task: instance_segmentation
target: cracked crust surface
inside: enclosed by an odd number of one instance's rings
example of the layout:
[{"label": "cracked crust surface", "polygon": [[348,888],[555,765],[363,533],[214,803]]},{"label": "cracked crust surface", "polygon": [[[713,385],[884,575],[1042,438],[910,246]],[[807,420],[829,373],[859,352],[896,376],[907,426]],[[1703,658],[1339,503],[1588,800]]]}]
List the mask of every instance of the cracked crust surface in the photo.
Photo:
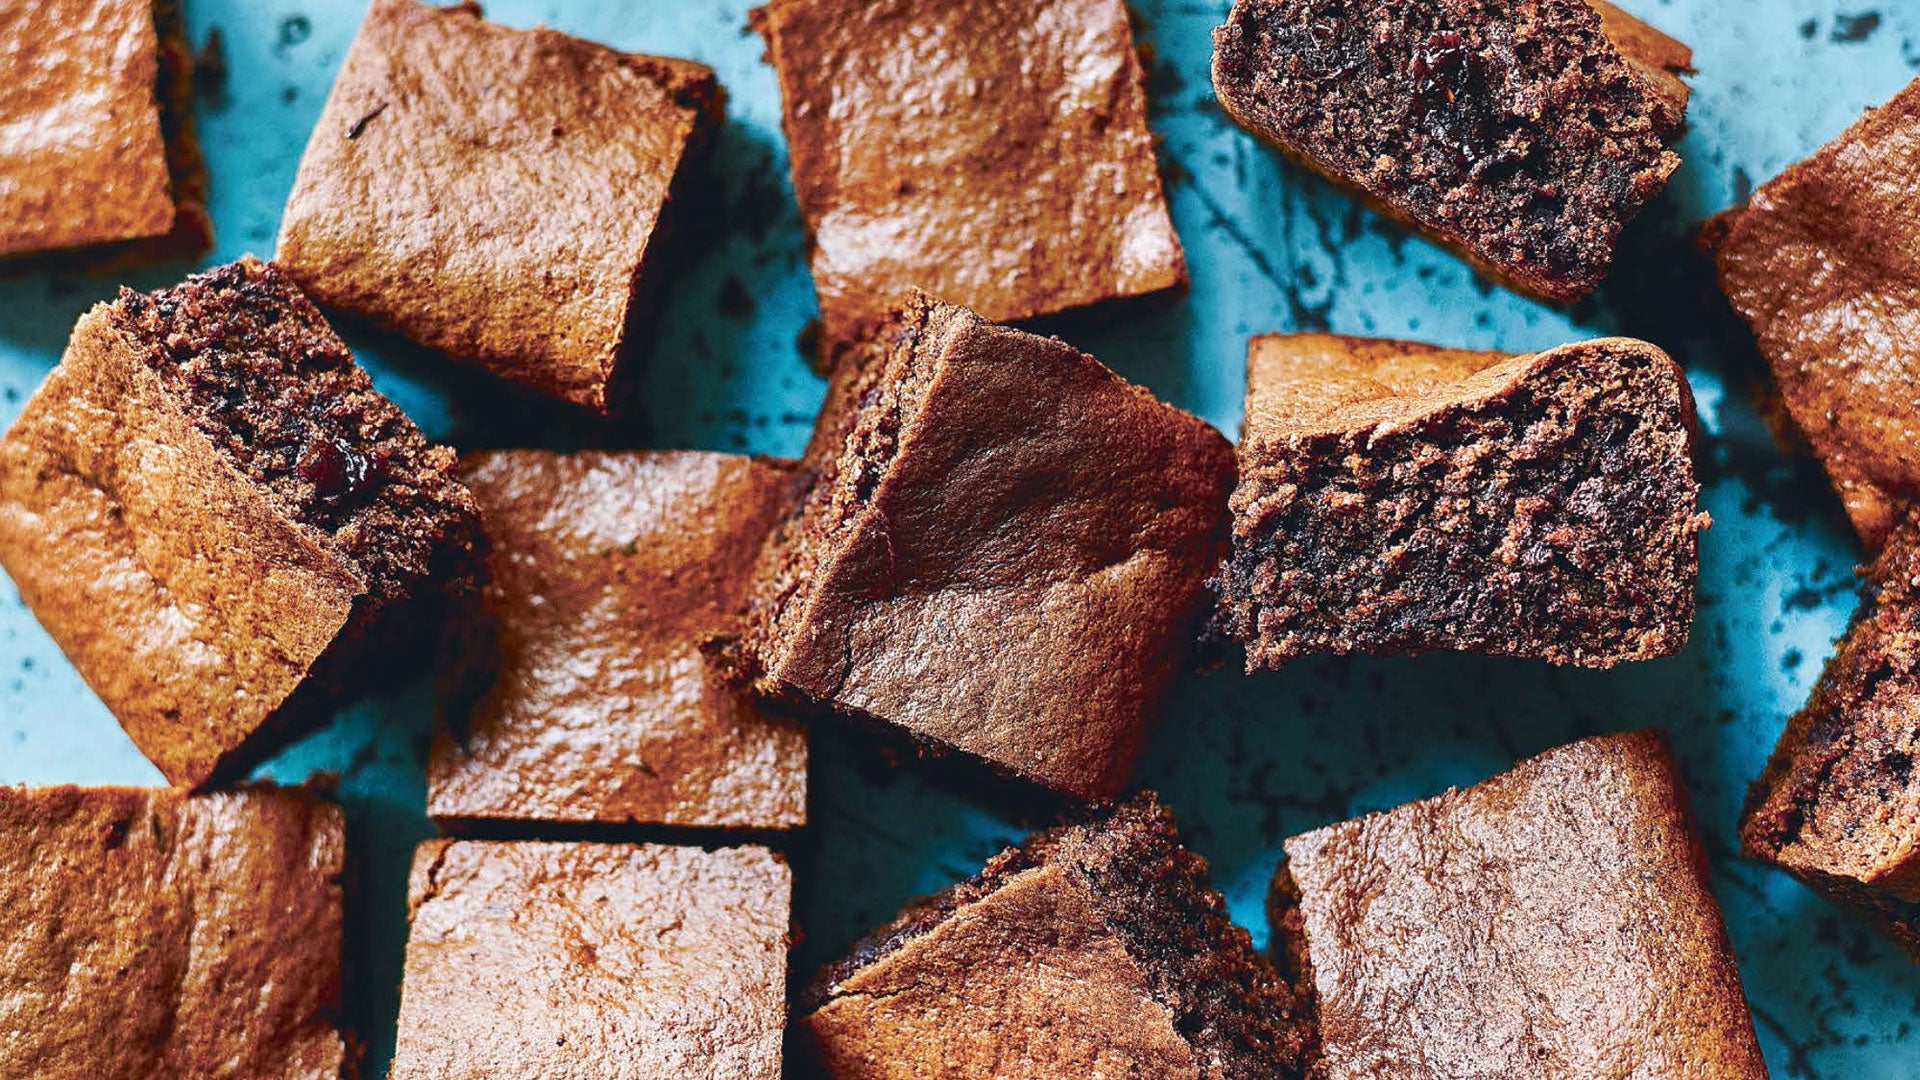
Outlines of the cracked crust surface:
[{"label": "cracked crust surface", "polygon": [[1313,999],[1322,1049],[1315,1080],[1447,1080],[1487,1076],[1571,1080],[1764,1080],[1766,1074],[1719,910],[1707,886],[1706,867],[1670,753],[1658,733],[1639,732],[1588,739],[1543,754],[1481,784],[1289,839],[1272,916],[1297,984]]},{"label": "cracked crust surface", "polygon": [[1755,782],[1740,827],[1746,853],[1792,871],[1813,886],[1859,908],[1914,953],[1920,956],[1920,781],[1913,768],[1920,749],[1920,514],[1910,511],[1868,573],[1860,607],[1804,708],[1791,719],[1763,775]]},{"label": "cracked crust surface", "polygon": [[0,787],[0,953],[0,1075],[52,1080],[140,1077],[149,1080],[338,1080],[348,1055],[337,1025],[340,997],[344,828],[339,808],[309,791],[257,787],[190,797],[176,790]]},{"label": "cracked crust surface", "polygon": [[1920,335],[1920,80],[1861,118],[1813,155],[1757,188],[1746,205],[1727,212],[1710,224],[1706,236],[1715,251],[1721,286],[1735,310],[1747,321],[1774,375],[1784,410],[1825,468],[1864,546],[1874,552],[1884,543],[1904,503],[1920,496]]},{"label": "cracked crust surface", "polygon": [[1233,474],[1231,445],[1205,422],[1165,404],[1064,343],[992,325],[963,309],[914,293],[873,341],[871,360],[843,365],[806,460],[812,489],[767,553],[741,654],[758,690],[881,722],[1047,787],[1083,797],[1110,796],[1124,784],[1162,687],[1187,660],[1204,599],[1204,582],[1225,554],[1225,505]]},{"label": "cracked crust surface", "polygon": [[493,572],[484,594],[493,632],[480,660],[492,685],[469,711],[449,700],[429,758],[428,813],[439,821],[551,821],[781,829],[805,824],[807,746],[801,726],[758,705],[717,671],[701,646],[737,619],[759,547],[797,496],[798,474],[791,463],[693,451],[559,454],[536,450],[467,454],[460,473],[477,498],[493,553]]},{"label": "cracked crust surface", "polygon": [[720,114],[721,90],[710,68],[688,61],[624,53],[544,28],[518,31],[483,20],[477,3],[441,8],[409,0],[375,0],[347,57],[302,159],[283,222],[276,259],[318,300],[391,326],[416,341],[594,411],[604,412],[650,251],[656,246],[674,180]]},{"label": "cracked crust surface", "polygon": [[604,1080],[780,1080],[791,882],[786,863],[764,847],[700,848],[653,845],[508,843],[438,840],[421,845],[414,860],[409,897],[410,927],[392,1080],[529,1080],[590,1076]]},{"label": "cracked crust surface", "polygon": [[1122,0],[775,0],[752,14],[780,80],[793,185],[809,235],[810,264],[828,342],[854,342],[884,320],[894,292],[917,286],[997,321],[1011,321],[1185,286],[1187,267],[1169,214],[1148,125],[1145,78]]},{"label": "cracked crust surface", "polygon": [[[206,246],[203,173],[186,114],[185,78],[189,62],[173,3],[150,0],[15,0],[0,8],[0,67],[9,75],[0,85],[0,257],[132,241],[154,242],[154,253],[195,254]],[[163,247],[178,226],[177,245]]]},{"label": "cracked crust surface", "polygon": [[1228,1080],[1282,1080],[1299,1075],[1304,1043],[1287,990],[1226,915],[1224,900],[1207,885],[1205,861],[1180,846],[1170,814],[1147,795],[1040,834],[992,859],[978,876],[910,905],[894,922],[874,932],[815,981],[796,1026],[810,1055],[838,1080],[895,1080],[992,1076],[1023,1080],[1071,1076]]}]

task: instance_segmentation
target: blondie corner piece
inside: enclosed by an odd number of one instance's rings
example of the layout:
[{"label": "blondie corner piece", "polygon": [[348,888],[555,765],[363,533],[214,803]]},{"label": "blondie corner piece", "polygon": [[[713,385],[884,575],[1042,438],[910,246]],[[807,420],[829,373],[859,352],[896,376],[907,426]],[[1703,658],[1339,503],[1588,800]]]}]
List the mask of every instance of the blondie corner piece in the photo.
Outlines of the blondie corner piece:
[{"label": "blondie corner piece", "polygon": [[1187,267],[1170,216],[1147,122],[1145,79],[1123,0],[775,0],[752,14],[780,80],[794,189],[810,239],[810,261],[827,343],[851,343],[874,330],[897,291],[917,286],[1002,323],[1185,286]]},{"label": "blondie corner piece", "polygon": [[204,251],[212,240],[205,208],[205,175],[189,114],[191,64],[177,0],[9,0],[0,9],[0,113],[0,259],[101,247],[134,258],[187,257]]},{"label": "blondie corner piece", "polygon": [[1705,862],[1669,750],[1657,732],[1591,738],[1545,753],[1483,783],[1288,839],[1271,900],[1276,947],[1319,1026],[1318,1080],[1457,1080],[1461,1077],[1634,1078],[1638,1080],[1765,1080],[1766,1073],[1718,907],[1709,890]]},{"label": "blondie corner piece", "polygon": [[1225,24],[1214,32],[1213,84],[1222,108],[1243,127],[1438,242],[1456,250],[1491,278],[1550,301],[1568,304],[1592,291],[1608,272],[1621,230],[1663,187],[1680,160],[1667,147],[1681,132],[1688,91],[1677,75],[1690,69],[1690,50],[1607,3],[1564,0],[1236,0]]},{"label": "blondie corner piece", "polygon": [[1914,954],[1920,957],[1920,786],[1913,764],[1920,751],[1920,517],[1910,511],[1867,574],[1864,595],[1852,623],[1803,710],[1790,721],[1764,774],[1755,782],[1740,826],[1747,854],[1781,866],[1822,891],[1861,910]]},{"label": "blondie corner piece", "polygon": [[59,787],[0,787],[0,964],[0,1075],[38,1080],[339,1080],[350,1055],[340,1032],[344,826],[339,807],[308,790],[257,786],[193,797],[175,790]]},{"label": "blondie corner piece", "polygon": [[255,761],[338,691],[370,681],[372,662],[415,634],[413,624],[441,596],[471,594],[478,571],[479,520],[470,494],[453,478],[453,451],[429,443],[399,409],[378,393],[316,309],[274,268],[249,259],[191,276],[178,286],[97,305],[78,322],[63,358],[0,442],[0,562],[36,616],[139,747],[173,784],[191,786],[232,775]]},{"label": "blondie corner piece", "polygon": [[478,501],[493,554],[493,575],[483,594],[494,631],[479,660],[490,685],[470,709],[450,698],[430,754],[428,813],[444,824],[562,823],[765,829],[802,826],[806,815],[806,739],[797,722],[772,715],[717,670],[702,647],[739,617],[759,550],[800,492],[794,464],[706,452],[557,453],[506,450],[467,455],[460,472]]},{"label": "blondie corner piece", "polygon": [[1164,403],[1059,341],[992,325],[962,308],[913,293],[896,310],[860,362],[843,363],[805,460],[813,481],[802,510],[769,545],[741,655],[761,692],[896,726],[935,750],[958,750],[1007,773],[1077,797],[1108,797],[1123,786],[1165,683],[1189,661],[1205,601],[1204,584],[1226,554],[1226,504],[1233,477],[1232,447],[1212,426]]},{"label": "blondie corner piece", "polygon": [[599,1080],[780,1080],[792,881],[786,864],[763,847],[703,849],[654,845],[491,843],[438,840],[423,844],[415,857],[410,890],[411,923],[391,1080],[545,1080],[552,1077],[593,1077]]},{"label": "blondie corner piece", "polygon": [[722,93],[711,69],[688,61],[624,53],[544,28],[520,31],[484,21],[477,3],[441,8],[405,0],[374,0],[308,143],[285,213],[276,259],[321,303],[372,318],[429,347],[596,412],[605,412],[632,325],[650,290],[677,179],[721,117]]},{"label": "blondie corner piece", "polygon": [[1415,343],[1305,334],[1256,336],[1251,343],[1231,557],[1219,582],[1221,627],[1246,646],[1249,671],[1316,653],[1398,654],[1457,649],[1594,667],[1671,655],[1689,639],[1698,569],[1697,534],[1707,524],[1691,457],[1693,402],[1684,374],[1668,356],[1648,343],[1622,338],[1598,339],[1525,355],[1448,350]]},{"label": "blondie corner piece", "polygon": [[1785,413],[1824,466],[1866,549],[1876,552],[1885,541],[1905,501],[1920,499],[1920,313],[1920,81],[1914,82],[1806,159],[1756,189],[1748,202],[1710,223],[1706,236],[1717,257],[1720,284],[1735,310],[1747,321],[1773,373]]},{"label": "blondie corner piece", "polygon": [[819,976],[796,1023],[802,1051],[835,1080],[1054,1080],[1065,1076],[1148,1080],[1299,1080],[1308,1040],[1287,988],[1227,915],[1223,898],[1207,884],[1205,860],[1181,847],[1171,814],[1148,795],[1032,838],[992,859],[978,876],[913,904]]}]

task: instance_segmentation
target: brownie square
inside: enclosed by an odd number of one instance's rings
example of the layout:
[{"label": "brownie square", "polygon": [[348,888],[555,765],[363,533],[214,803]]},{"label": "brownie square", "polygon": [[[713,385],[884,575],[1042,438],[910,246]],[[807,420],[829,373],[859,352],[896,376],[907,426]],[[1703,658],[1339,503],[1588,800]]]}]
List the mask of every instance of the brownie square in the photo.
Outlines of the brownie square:
[{"label": "brownie square", "polygon": [[64,356],[0,443],[0,561],[30,608],[139,747],[172,783],[189,787],[234,774],[254,762],[344,686],[362,687],[441,596],[471,593],[477,574],[478,514],[469,493],[453,478],[453,451],[430,444],[400,410],[378,393],[315,308],[274,268],[248,259],[187,278],[181,285],[96,306],[78,321]]},{"label": "brownie square", "polygon": [[1857,532],[1871,552],[1883,545],[1904,503],[1920,495],[1920,318],[1920,169],[1920,81],[1915,81],[1880,108],[1871,110],[1815,154],[1757,188],[1748,203],[1709,223],[1706,239],[1716,250],[1720,284],[1735,310],[1747,321],[1773,373],[1784,416],[1822,462]]},{"label": "brownie square", "polygon": [[1666,147],[1680,134],[1688,93],[1678,74],[1690,70],[1691,50],[1607,3],[1568,0],[1238,0],[1214,36],[1213,85],[1223,110],[1251,133],[1466,258],[1491,278],[1550,301],[1569,303],[1591,292],[1607,274],[1622,227],[1659,193],[1680,159]]},{"label": "brownie square", "polygon": [[691,847],[438,841],[424,843],[416,854],[410,890],[411,928],[391,1080],[542,1080],[558,1076],[624,1080],[778,1080],[781,1072],[791,874],[777,855],[756,846],[707,851]]},{"label": "brownie square", "polygon": [[861,357],[843,363],[805,461],[813,479],[803,507],[769,546],[741,653],[746,671],[762,693],[897,726],[933,750],[958,750],[1010,774],[1080,797],[1109,797],[1123,785],[1161,689],[1186,661],[1205,599],[1204,584],[1226,553],[1226,502],[1234,473],[1231,445],[1207,423],[1165,404],[1062,342],[995,326],[966,310],[916,293],[904,300]]},{"label": "brownie square", "polygon": [[471,708],[452,698],[428,762],[428,813],[443,823],[555,822],[785,829],[806,822],[806,742],[798,724],[769,714],[713,667],[701,646],[737,619],[759,549],[798,494],[798,474],[791,464],[702,452],[579,453],[507,451],[468,454],[460,472],[477,499],[494,555],[491,580],[484,593],[495,630],[478,658],[492,684]]},{"label": "brownie square", "polygon": [[374,0],[310,139],[286,209],[276,258],[319,302],[369,317],[425,345],[594,411],[608,411],[609,389],[644,300],[676,180],[721,114],[722,93],[711,69],[688,61],[624,53],[544,28],[518,31],[484,21],[477,3],[440,8],[405,0]]},{"label": "brownie square", "polygon": [[1206,860],[1181,847],[1171,814],[1149,795],[1035,836],[993,858],[979,875],[915,903],[819,975],[795,1024],[802,1048],[837,1080],[901,1080],[933,1076],[1049,1080],[1056,1077],[1120,1077],[1165,1080],[1278,1080],[1303,1076],[1305,1035],[1286,987],[1227,915],[1223,898],[1206,883]]},{"label": "brownie square", "polygon": [[1858,908],[1920,958],[1920,786],[1912,767],[1920,745],[1914,717],[1920,716],[1920,516],[1910,509],[1867,574],[1862,599],[1851,625],[1803,709],[1789,723],[1763,775],[1754,784],[1740,825],[1746,853],[1791,871],[1813,887]]},{"label": "brownie square", "polygon": [[195,797],[176,790],[60,787],[0,787],[0,957],[0,1075],[39,1080],[200,1080],[337,1080],[350,1057],[337,1026],[341,992],[343,821],[338,807],[310,791],[256,787]]},{"label": "brownie square", "polygon": [[203,252],[212,240],[205,210],[205,175],[187,109],[192,68],[177,3],[172,0],[14,0],[0,7],[0,54],[9,77],[0,83],[0,258],[118,243],[133,255],[186,256]]},{"label": "brownie square", "polygon": [[1455,1080],[1462,1077],[1632,1077],[1636,1080],[1763,1080],[1766,1073],[1717,905],[1707,887],[1706,866],[1670,754],[1658,733],[1641,732],[1590,739],[1547,752],[1487,782],[1288,839],[1272,897],[1275,934],[1299,991],[1317,1014],[1320,1057],[1316,1080]]},{"label": "brownie square", "polygon": [[1240,482],[1233,496],[1233,553],[1219,583],[1221,627],[1246,646],[1248,671],[1315,653],[1411,653],[1451,648],[1595,667],[1668,655],[1685,646],[1693,617],[1698,531],[1706,526],[1691,456],[1693,402],[1682,370],[1653,345],[1625,338],[1594,339],[1524,356],[1442,349],[1415,343],[1306,334],[1256,336],[1249,346],[1247,407],[1240,446]]},{"label": "brownie square", "polygon": [[793,185],[809,238],[810,261],[827,342],[857,341],[886,317],[890,298],[906,287],[919,287],[997,321],[1011,321],[1185,286],[1186,268],[1157,171],[1147,112],[1144,77],[1123,0],[775,0],[751,15],[780,81]]}]

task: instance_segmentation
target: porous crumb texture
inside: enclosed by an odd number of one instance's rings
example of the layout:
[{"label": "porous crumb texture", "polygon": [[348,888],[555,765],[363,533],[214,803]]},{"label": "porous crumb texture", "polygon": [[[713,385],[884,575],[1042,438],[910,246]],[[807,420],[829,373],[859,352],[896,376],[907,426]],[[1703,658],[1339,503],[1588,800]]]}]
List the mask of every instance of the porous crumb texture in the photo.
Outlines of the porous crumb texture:
[{"label": "porous crumb texture", "polygon": [[1215,35],[1214,84],[1221,104],[1239,123],[1343,184],[1357,189],[1391,213],[1456,245],[1496,277],[1552,300],[1568,302],[1589,292],[1605,277],[1621,227],[1658,192],[1679,161],[1665,146],[1680,130],[1682,112],[1638,74],[1604,33],[1596,10],[1578,0],[1240,0]]},{"label": "porous crumb texture", "polygon": [[1913,884],[1920,852],[1920,781],[1913,766],[1920,751],[1920,516],[1910,511],[1868,573],[1863,597],[1852,624],[1804,708],[1790,722],[1767,767],[1753,787],[1742,822],[1742,843],[1749,855],[1781,865],[1842,900],[1860,906],[1916,954],[1920,954],[1920,888]]},{"label": "porous crumb texture", "polygon": [[805,630],[807,612],[821,580],[821,564],[835,554],[897,454],[899,432],[917,410],[931,384],[943,334],[964,327],[966,314],[916,292],[905,297],[891,312],[888,322],[866,345],[844,357],[842,363],[858,366],[857,373],[823,408],[823,418],[805,459],[815,472],[808,480],[807,495],[772,536],[755,595],[746,648],[737,657],[765,694],[790,693],[779,680],[767,678],[792,636]]},{"label": "porous crumb texture", "polygon": [[197,427],[239,471],[266,490],[286,515],[327,535],[368,581],[355,618],[364,622],[431,582],[453,596],[473,592],[480,539],[474,499],[453,477],[454,453],[430,443],[401,411],[377,391],[314,306],[274,267],[245,259],[190,277],[181,285],[144,294],[124,289],[114,310],[115,325],[137,344],[141,358],[179,397]]},{"label": "porous crumb texture", "polygon": [[1409,653],[1453,649],[1598,667],[1670,654],[1684,646],[1692,621],[1697,570],[1698,486],[1690,458],[1691,397],[1677,368],[1657,349],[1615,338],[1502,361],[1462,384],[1463,398],[1423,399],[1410,413],[1350,426],[1305,427],[1264,436],[1251,423],[1241,448],[1241,482],[1233,497],[1233,552],[1220,583],[1224,629],[1247,646],[1247,668],[1275,667],[1310,653]]},{"label": "porous crumb texture", "polygon": [[1293,998],[1295,1021],[1305,1036],[1301,1056],[1303,1078],[1319,1080],[1322,1074],[1317,1066],[1318,1045],[1318,1012],[1315,980],[1298,883],[1294,879],[1284,858],[1270,880],[1266,906],[1270,937],[1268,954]]},{"label": "porous crumb texture", "polygon": [[1172,1014],[1176,1030],[1190,1043],[1195,1061],[1210,1063],[1203,1075],[1228,1080],[1299,1077],[1310,1035],[1287,986],[1253,949],[1247,933],[1231,923],[1222,897],[1208,885],[1206,860],[1180,845],[1172,813],[1147,794],[1036,835],[994,857],[978,875],[911,904],[895,920],[858,942],[847,957],[823,970],[800,1002],[800,1012],[812,1011],[835,995],[837,984],[931,930],[960,909],[986,897],[1021,872],[1047,865],[1064,867],[1084,885],[1088,900],[1145,976],[1153,997]]}]

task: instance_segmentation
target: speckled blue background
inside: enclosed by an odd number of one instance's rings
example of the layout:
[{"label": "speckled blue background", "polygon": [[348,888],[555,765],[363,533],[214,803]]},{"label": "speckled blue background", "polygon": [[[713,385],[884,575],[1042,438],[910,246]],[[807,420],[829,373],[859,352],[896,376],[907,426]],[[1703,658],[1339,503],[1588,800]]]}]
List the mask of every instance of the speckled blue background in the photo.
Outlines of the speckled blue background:
[{"label": "speckled blue background", "polygon": [[[1920,971],[1890,945],[1784,876],[1737,859],[1734,820],[1744,787],[1810,686],[1854,602],[1854,551],[1816,471],[1777,450],[1752,406],[1757,359],[1714,301],[1686,239],[1688,230],[1891,95],[1920,69],[1920,4],[1811,0],[1628,0],[1629,9],[1693,45],[1698,67],[1682,170],[1633,231],[1609,289],[1571,312],[1550,310],[1479,282],[1459,262],[1362,210],[1315,178],[1283,164],[1223,119],[1207,84],[1209,37],[1226,0],[1146,0],[1140,18],[1155,55],[1150,86],[1174,211],[1195,279],[1185,302],[1074,334],[1072,342],[1233,434],[1240,414],[1244,341],[1250,333],[1294,327],[1417,337],[1449,345],[1525,350],[1610,331],[1650,337],[1686,363],[1700,402],[1711,531],[1703,539],[1700,619],[1682,656],[1601,674],[1471,657],[1318,661],[1251,678],[1223,669],[1183,686],[1140,776],[1172,803],[1243,923],[1265,940],[1261,898],[1283,836],[1498,772],[1516,758],[1594,732],[1657,725],[1671,730],[1700,816],[1766,1057],[1776,1077],[1859,1079],[1920,1076]],[[649,426],[582,434],[521,403],[503,402],[392,342],[350,335],[379,384],[431,432],[459,443],[596,440],[790,454],[801,448],[823,389],[794,347],[813,306],[779,130],[776,86],[738,0],[654,3],[498,1],[488,13],[515,26],[541,21],[621,47],[697,58],[715,66],[732,96],[717,159],[721,193],[717,232],[694,262],[672,271],[645,389]],[[812,834],[796,843],[802,971],[828,958],[906,899],[966,874],[1025,826],[951,791],[876,766],[831,729],[816,738]],[[300,152],[364,7],[360,0],[185,0],[194,43],[219,30],[230,74],[195,103],[210,164],[218,245],[208,263],[269,251]],[[290,782],[322,769],[338,773],[357,851],[366,859],[356,1015],[378,1076],[391,1043],[409,850],[427,834],[421,764],[431,702],[421,686],[354,707],[261,770]],[[155,783],[159,780],[0,577],[0,781]],[[40,275],[0,281],[0,420],[10,420],[56,359],[74,318],[122,282],[148,288],[177,280],[184,266],[106,277]]]}]

